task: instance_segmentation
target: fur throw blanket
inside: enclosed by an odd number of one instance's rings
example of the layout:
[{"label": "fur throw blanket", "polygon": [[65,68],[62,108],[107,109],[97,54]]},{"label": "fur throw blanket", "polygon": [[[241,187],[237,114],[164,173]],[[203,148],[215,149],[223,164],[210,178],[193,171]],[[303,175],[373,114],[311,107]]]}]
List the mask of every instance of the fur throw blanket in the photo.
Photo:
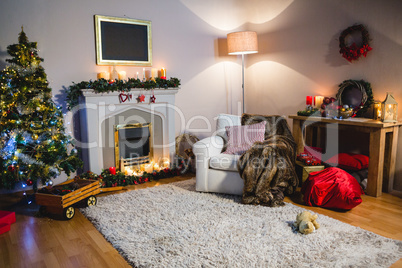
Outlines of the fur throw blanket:
[{"label": "fur throw blanket", "polygon": [[242,124],[252,124],[267,120],[265,138],[264,142],[257,142],[246,152],[240,158],[237,165],[240,176],[244,181],[244,186],[242,199],[242,203],[247,204],[262,205],[274,207],[284,205],[283,199],[285,194],[293,194],[298,184],[298,178],[295,171],[296,145],[289,129],[286,121],[283,117],[277,116],[264,116],[243,114],[242,119]]}]

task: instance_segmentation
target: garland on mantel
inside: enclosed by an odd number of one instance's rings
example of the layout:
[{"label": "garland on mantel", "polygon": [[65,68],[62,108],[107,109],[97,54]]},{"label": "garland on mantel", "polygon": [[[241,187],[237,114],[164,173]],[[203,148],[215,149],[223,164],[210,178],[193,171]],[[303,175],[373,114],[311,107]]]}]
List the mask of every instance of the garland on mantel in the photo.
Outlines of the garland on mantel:
[{"label": "garland on mantel", "polygon": [[135,88],[139,88],[147,90],[158,88],[162,89],[175,88],[180,86],[180,79],[172,77],[168,79],[155,78],[155,81],[151,80],[145,81],[141,81],[140,79],[130,78],[127,80],[117,80],[113,82],[106,80],[102,78],[94,81],[83,81],[79,83],[74,83],[66,89],[68,110],[70,110],[79,103],[79,97],[82,96],[82,89],[93,89],[97,93],[102,93],[113,92],[117,91],[128,92]]}]

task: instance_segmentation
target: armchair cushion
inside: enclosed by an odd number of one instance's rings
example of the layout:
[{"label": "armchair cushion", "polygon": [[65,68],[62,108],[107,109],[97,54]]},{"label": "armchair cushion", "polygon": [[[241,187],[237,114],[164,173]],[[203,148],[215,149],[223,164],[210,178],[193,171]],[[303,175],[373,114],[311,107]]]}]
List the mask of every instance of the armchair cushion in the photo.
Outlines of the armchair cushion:
[{"label": "armchair cushion", "polygon": [[210,168],[214,169],[230,171],[234,171],[237,172],[237,163],[240,157],[240,155],[226,154],[221,154],[213,156],[210,159],[210,165],[209,163]]},{"label": "armchair cushion", "polygon": [[235,154],[240,155],[249,149],[250,149],[253,144],[258,141],[262,142],[264,139],[265,128],[266,122],[262,120],[262,122],[255,124],[250,125],[230,126],[226,126],[227,136],[228,136],[227,147],[225,154]]}]

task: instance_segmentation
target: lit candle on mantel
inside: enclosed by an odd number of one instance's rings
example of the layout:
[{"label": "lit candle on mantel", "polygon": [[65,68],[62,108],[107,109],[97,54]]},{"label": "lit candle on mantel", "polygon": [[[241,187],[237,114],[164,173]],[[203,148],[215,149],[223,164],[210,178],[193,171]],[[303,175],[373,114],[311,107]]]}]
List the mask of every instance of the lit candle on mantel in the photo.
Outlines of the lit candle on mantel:
[{"label": "lit candle on mantel", "polygon": [[121,80],[126,80],[126,72],[125,71],[121,71],[119,72],[118,73],[118,79]]},{"label": "lit candle on mantel", "polygon": [[139,77],[139,72],[137,72],[137,76],[136,78],[138,81]]},{"label": "lit candle on mantel", "polygon": [[101,78],[108,80],[110,79],[110,75],[109,72],[101,72],[97,74],[97,78],[99,79],[103,79]]},{"label": "lit candle on mantel", "polygon": [[155,81],[155,77],[157,76],[157,69],[156,68],[152,68],[151,71],[151,80],[154,81]]},{"label": "lit candle on mantel", "polygon": [[145,70],[145,68],[143,68],[143,81],[146,81]]},{"label": "lit candle on mantel", "polygon": [[166,79],[166,69],[163,67],[162,66],[161,73],[161,79]]}]

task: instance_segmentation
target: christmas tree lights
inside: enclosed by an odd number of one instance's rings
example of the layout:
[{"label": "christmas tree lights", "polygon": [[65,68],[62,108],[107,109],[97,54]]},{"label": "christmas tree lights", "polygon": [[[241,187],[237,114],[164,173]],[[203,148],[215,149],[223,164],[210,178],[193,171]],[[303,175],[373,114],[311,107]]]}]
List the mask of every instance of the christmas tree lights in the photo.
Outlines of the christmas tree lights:
[{"label": "christmas tree lights", "polygon": [[40,181],[44,184],[48,183],[52,178],[57,177],[62,170],[68,175],[73,172],[81,165],[81,161],[77,156],[77,151],[73,146],[71,137],[65,134],[63,115],[60,107],[56,106],[52,100],[51,88],[49,88],[46,74],[44,68],[39,64],[44,60],[38,56],[37,43],[29,41],[23,29],[18,37],[19,43],[7,46],[7,52],[13,58],[5,60],[11,64],[0,72],[0,180],[0,188],[12,189],[19,181],[37,188],[37,182]]}]

